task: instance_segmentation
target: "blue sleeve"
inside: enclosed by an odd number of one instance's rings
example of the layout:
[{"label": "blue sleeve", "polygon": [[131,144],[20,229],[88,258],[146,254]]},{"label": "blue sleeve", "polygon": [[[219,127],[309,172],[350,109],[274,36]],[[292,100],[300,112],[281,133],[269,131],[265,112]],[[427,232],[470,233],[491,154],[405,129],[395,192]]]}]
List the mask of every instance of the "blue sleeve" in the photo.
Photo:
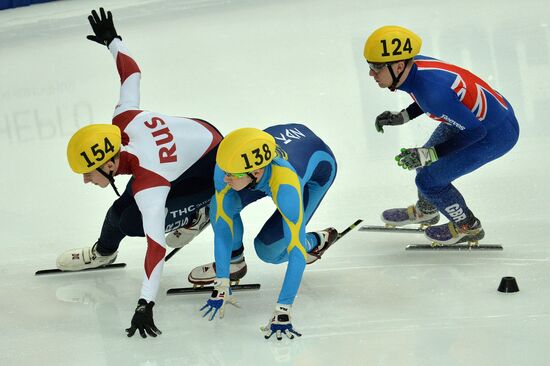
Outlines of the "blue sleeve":
[{"label": "blue sleeve", "polygon": [[300,188],[289,184],[284,184],[279,187],[276,200],[275,202],[283,218],[283,229],[285,234],[285,238],[289,238],[288,252],[289,258],[284,280],[278,300],[279,304],[292,304],[298,292],[306,263],[305,260],[307,253],[304,246],[306,238],[302,198],[300,192]]},{"label": "blue sleeve", "polygon": [[278,304],[293,304],[295,298],[299,289],[306,264],[304,256],[295,246],[289,253],[289,259],[282,288],[278,300]]},{"label": "blue sleeve", "polygon": [[483,125],[467,107],[459,100],[457,95],[450,89],[444,91],[434,88],[430,99],[430,103],[434,114],[441,117],[452,126],[460,130],[454,137],[444,142],[434,146],[439,157],[461,150],[484,138],[487,133],[486,129]]},{"label": "blue sleeve", "polygon": [[240,220],[235,220],[235,216],[238,216],[240,212],[240,199],[237,193],[233,190],[223,181],[224,174],[216,164],[214,175],[215,193],[210,202],[210,217],[211,223],[214,233],[214,251],[216,266],[216,274],[218,278],[229,278],[230,272],[230,264],[232,249],[232,244],[235,240],[242,240],[242,230],[238,225],[242,225]]}]

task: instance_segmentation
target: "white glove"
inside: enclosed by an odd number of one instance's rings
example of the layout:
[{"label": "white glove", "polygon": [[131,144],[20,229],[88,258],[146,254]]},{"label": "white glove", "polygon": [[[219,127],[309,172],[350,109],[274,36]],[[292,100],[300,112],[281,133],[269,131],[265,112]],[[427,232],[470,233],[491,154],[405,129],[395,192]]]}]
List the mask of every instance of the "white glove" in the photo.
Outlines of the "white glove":
[{"label": "white glove", "polygon": [[411,170],[427,166],[437,161],[438,159],[437,153],[434,147],[427,148],[402,148],[399,155],[396,156],[395,159],[397,161],[398,165],[405,169]]},{"label": "white glove", "polygon": [[209,300],[208,298],[207,302],[199,311],[206,310],[202,317],[206,317],[213,309],[214,311],[208,320],[212,321],[215,317],[218,312],[221,320],[224,316],[225,306],[228,302],[229,303],[239,308],[236,298],[232,294],[230,287],[230,280],[227,278],[216,278],[214,284],[214,289]]},{"label": "white glove", "polygon": [[286,335],[290,339],[294,339],[294,335],[300,337],[302,334],[295,330],[292,325],[291,320],[290,313],[291,305],[277,304],[275,308],[275,311],[271,319],[266,326],[260,328],[263,333],[264,331],[264,338],[269,339],[275,333],[277,340],[282,340],[282,334]]}]

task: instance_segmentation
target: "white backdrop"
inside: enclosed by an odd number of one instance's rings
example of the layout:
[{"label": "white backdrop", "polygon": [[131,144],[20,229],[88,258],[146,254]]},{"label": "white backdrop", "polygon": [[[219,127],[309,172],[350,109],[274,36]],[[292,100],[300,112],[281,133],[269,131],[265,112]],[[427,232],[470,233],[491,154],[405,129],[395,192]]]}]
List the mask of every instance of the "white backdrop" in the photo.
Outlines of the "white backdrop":
[{"label": "white backdrop", "polygon": [[[0,223],[4,237],[1,249],[0,364],[13,365],[328,365],[544,365],[550,327],[547,238],[550,172],[545,167],[550,131],[548,120],[550,59],[549,3],[545,0],[487,2],[466,0],[459,2],[424,0],[404,4],[400,1],[305,0],[253,1],[67,0],[0,12],[0,153],[4,165],[0,180]],[[437,124],[425,117],[377,135],[372,122],[382,110],[400,110],[411,103],[409,95],[380,89],[370,78],[362,54],[365,38],[380,25],[399,24],[415,30],[424,40],[422,53],[466,67],[489,82],[512,103],[521,126],[520,141],[508,155],[455,182],[485,227],[487,243],[502,243],[503,253],[410,253],[403,250],[406,244],[425,239],[414,236],[353,232],[327,253],[322,261],[308,268],[293,310],[294,324],[305,336],[293,341],[264,341],[259,330],[272,313],[285,269],[259,262],[250,242],[274,207],[267,199],[245,211],[248,282],[261,282],[261,291],[237,294],[243,309],[228,309],[225,320],[208,323],[197,312],[209,295],[165,297],[166,288],[185,286],[189,270],[213,259],[212,233],[207,231],[166,265],[154,319],[164,334],[156,339],[126,338],[124,329],[129,325],[140,289],[145,243],[142,239],[124,239],[118,261],[128,263],[127,269],[34,278],[35,270],[55,267],[55,257],[64,250],[94,244],[105,213],[115,196],[112,190],[83,185],[81,177],[70,172],[65,155],[67,139],[80,125],[109,122],[118,97],[119,81],[114,63],[107,49],[84,39],[90,32],[87,14],[100,5],[112,10],[118,31],[142,70],[142,108],[168,114],[204,118],[225,133],[242,126],[266,127],[277,123],[300,122],[308,125],[331,146],[339,162],[338,178],[308,228],[345,227],[359,217],[378,225],[381,210],[411,204],[415,199],[414,175],[397,167],[393,159],[401,147],[421,145]],[[516,275],[521,292],[503,295],[496,291],[501,276]]]}]

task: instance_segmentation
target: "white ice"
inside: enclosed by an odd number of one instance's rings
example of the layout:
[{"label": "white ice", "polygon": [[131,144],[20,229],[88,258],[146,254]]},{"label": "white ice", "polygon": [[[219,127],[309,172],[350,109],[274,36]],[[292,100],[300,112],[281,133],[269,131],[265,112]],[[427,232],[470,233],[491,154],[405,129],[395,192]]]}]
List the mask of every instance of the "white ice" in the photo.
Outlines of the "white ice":
[{"label": "white ice", "polygon": [[[547,365],[550,334],[550,298],[548,156],[550,129],[550,4],[547,0],[459,1],[246,0],[236,1],[73,0],[50,3],[0,12],[0,195],[1,244],[0,249],[0,365],[339,365],[476,366]],[[375,133],[373,118],[384,110],[399,110],[411,102],[409,95],[381,90],[369,76],[362,54],[365,38],[380,25],[399,24],[415,30],[424,40],[422,53],[469,68],[506,96],[514,106],[521,128],[520,141],[508,155],[455,182],[484,225],[487,243],[502,243],[503,252],[410,252],[403,250],[410,242],[425,242],[421,236],[352,232],[306,271],[293,311],[293,323],[304,335],[292,341],[264,340],[259,329],[271,316],[286,267],[263,264],[255,255],[251,241],[274,206],[267,200],[245,210],[247,275],[244,282],[261,282],[261,291],[237,294],[242,309],[228,308],[225,319],[208,322],[197,312],[209,295],[165,296],[167,288],[187,286],[186,276],[193,267],[211,261],[213,254],[212,232],[206,232],[167,263],[154,317],[163,334],[155,339],[127,338],[123,330],[130,324],[143,276],[144,239],[124,239],[118,261],[127,263],[126,269],[35,278],[34,271],[54,267],[56,256],[67,249],[94,244],[114,192],[87,185],[67,167],[65,149],[69,136],[83,124],[109,122],[118,97],[119,82],[112,58],[106,49],[85,39],[90,30],[86,17],[90,10],[102,6],[112,9],[118,30],[142,70],[142,108],[169,114],[199,117],[214,123],[224,133],[243,126],[261,127],[295,121],[307,124],[331,145],[339,161],[338,178],[308,228],[332,226],[342,229],[359,217],[378,225],[381,210],[411,204],[415,199],[414,175],[397,167],[392,158],[401,147],[421,145],[437,124],[424,116],[400,128],[387,128],[384,135]],[[496,291],[502,276],[516,276],[521,292],[505,295]]]}]

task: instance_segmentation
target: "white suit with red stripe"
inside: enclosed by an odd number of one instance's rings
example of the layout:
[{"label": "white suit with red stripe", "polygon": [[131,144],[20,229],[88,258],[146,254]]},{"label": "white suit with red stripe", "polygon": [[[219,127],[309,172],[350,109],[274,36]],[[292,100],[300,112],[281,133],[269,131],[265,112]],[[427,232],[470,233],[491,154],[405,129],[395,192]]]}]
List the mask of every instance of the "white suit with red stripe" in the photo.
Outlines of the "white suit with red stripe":
[{"label": "white suit with red stripe", "polygon": [[120,128],[122,135],[122,144],[118,174],[131,174],[134,178],[132,185],[133,195],[143,218],[143,227],[148,246],[144,265],[145,271],[140,297],[148,301],[154,301],[157,294],[164,263],[166,249],[165,236],[165,210],[166,200],[171,187],[171,183],[220,142],[222,136],[210,125],[202,121],[186,118],[169,116],[139,109],[139,89],[141,73],[136,63],[129,55],[121,40],[116,38],[109,44],[109,49],[116,61],[117,68],[121,81],[120,100],[115,109],[112,123]]}]

